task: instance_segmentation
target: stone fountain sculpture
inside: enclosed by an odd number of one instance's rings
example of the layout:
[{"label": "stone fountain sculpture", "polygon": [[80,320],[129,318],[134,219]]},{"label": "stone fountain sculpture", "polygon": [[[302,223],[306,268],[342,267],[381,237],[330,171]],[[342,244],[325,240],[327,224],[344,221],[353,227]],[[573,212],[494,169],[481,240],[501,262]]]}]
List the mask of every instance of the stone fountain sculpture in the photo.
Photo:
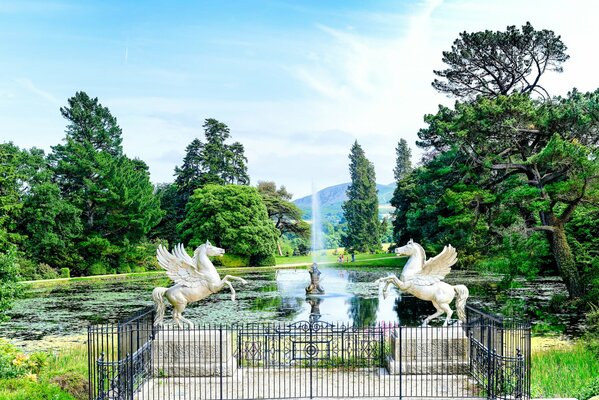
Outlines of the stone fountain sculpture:
[{"label": "stone fountain sculpture", "polygon": [[450,285],[442,280],[451,270],[451,266],[457,262],[457,251],[450,245],[445,247],[441,253],[434,257],[427,260],[425,252],[421,245],[411,240],[404,246],[394,250],[398,256],[410,256],[399,278],[394,275],[378,279],[376,283],[385,283],[383,294],[386,298],[389,286],[393,284],[402,291],[409,293],[420,299],[432,302],[437,312],[425,319],[422,326],[427,326],[431,320],[445,313],[446,317],[444,326],[448,325],[453,312],[449,305],[456,297],[456,307],[459,320],[465,323],[465,307],[469,292],[465,285]]},{"label": "stone fountain sculpture", "polygon": [[306,294],[322,294],[326,293],[320,284],[320,277],[321,273],[317,267],[317,263],[313,263],[309,270],[310,276],[310,285],[305,288]]},{"label": "stone fountain sculpture", "polygon": [[158,264],[167,271],[167,276],[176,283],[169,288],[158,287],[153,290],[152,295],[157,311],[154,323],[162,326],[165,312],[164,297],[173,307],[173,320],[181,328],[181,321],[193,326],[192,322],[181,315],[188,304],[198,301],[218,292],[227,285],[231,291],[231,300],[235,301],[236,292],[230,281],[237,280],[244,284],[248,283],[244,279],[227,274],[222,280],[208,256],[221,256],[225,253],[224,249],[212,245],[208,241],[195,249],[193,258],[188,255],[182,244],[177,244],[171,254],[164,246],[159,245],[157,251]]}]

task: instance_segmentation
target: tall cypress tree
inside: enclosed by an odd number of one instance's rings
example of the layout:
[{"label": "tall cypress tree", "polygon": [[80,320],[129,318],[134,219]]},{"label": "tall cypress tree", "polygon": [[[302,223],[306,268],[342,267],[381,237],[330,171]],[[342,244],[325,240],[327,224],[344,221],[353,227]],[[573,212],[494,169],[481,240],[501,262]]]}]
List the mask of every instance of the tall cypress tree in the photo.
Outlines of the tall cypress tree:
[{"label": "tall cypress tree", "polygon": [[411,157],[411,150],[407,143],[406,139],[400,139],[396,148],[396,165],[394,169],[394,176],[396,181],[398,182],[407,174],[412,170]]},{"label": "tall cypress tree", "polygon": [[346,246],[350,251],[371,252],[381,249],[381,244],[379,232],[380,226],[378,219],[378,201],[374,166],[365,156],[364,152],[357,140],[353,145],[349,156],[350,160],[350,171],[351,183],[347,191],[348,200],[343,205],[344,216],[347,221],[347,226]]}]

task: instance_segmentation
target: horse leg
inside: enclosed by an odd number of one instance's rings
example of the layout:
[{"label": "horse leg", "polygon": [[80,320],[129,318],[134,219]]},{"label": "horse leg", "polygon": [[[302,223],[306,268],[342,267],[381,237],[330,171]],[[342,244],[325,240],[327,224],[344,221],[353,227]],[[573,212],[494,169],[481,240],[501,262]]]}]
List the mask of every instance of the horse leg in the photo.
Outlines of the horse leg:
[{"label": "horse leg", "polygon": [[173,318],[178,327],[181,328],[183,327],[181,323],[182,321],[193,325],[190,321],[182,316],[182,314],[184,311],[186,307],[186,303],[178,303],[174,305]]},{"label": "horse leg", "polygon": [[247,284],[247,282],[245,279],[238,277],[229,275],[225,275],[223,279],[221,280],[226,281],[235,280],[240,282],[243,284]]},{"label": "horse leg", "polygon": [[220,291],[225,285],[229,287],[231,291],[232,295],[231,296],[231,300],[235,302],[236,300],[236,291],[228,280],[222,279],[217,285],[211,286],[209,288],[211,292],[215,293]]},{"label": "horse leg", "polygon": [[423,327],[427,327],[429,322],[433,319],[443,314],[444,312],[442,308],[434,301],[432,301],[432,303],[437,310],[438,311],[428,317],[424,320],[421,326]]},{"label": "horse leg", "polygon": [[446,318],[444,323],[443,326],[448,326],[448,322],[449,322],[453,313],[452,309],[450,308],[449,304],[445,303],[441,304],[440,305],[440,306],[444,311],[446,314]]}]

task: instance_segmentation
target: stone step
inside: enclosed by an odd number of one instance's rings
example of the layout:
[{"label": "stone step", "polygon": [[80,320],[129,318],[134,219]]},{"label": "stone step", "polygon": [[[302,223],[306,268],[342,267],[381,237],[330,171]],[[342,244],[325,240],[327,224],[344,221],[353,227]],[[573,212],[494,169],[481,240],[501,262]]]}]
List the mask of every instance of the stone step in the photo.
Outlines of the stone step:
[{"label": "stone step", "polygon": [[227,377],[233,376],[237,368],[237,360],[232,357],[222,363],[213,361],[207,362],[182,362],[168,363],[155,362],[153,366],[153,375],[157,378],[162,378],[187,377],[191,378],[198,377],[216,377],[221,375]]}]

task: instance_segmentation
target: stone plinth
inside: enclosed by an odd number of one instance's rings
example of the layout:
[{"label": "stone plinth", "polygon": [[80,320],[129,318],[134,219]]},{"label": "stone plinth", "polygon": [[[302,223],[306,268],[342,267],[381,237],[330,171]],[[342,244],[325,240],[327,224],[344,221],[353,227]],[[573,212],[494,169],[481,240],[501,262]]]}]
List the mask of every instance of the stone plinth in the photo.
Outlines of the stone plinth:
[{"label": "stone plinth", "polygon": [[390,374],[424,375],[429,374],[462,374],[467,372],[468,366],[468,339],[463,329],[459,325],[450,327],[434,327],[402,328],[393,330],[391,334],[391,353],[387,358],[387,368]]},{"label": "stone plinth", "polygon": [[233,356],[231,332],[215,330],[198,330],[194,329],[186,330],[171,329],[167,329],[158,331],[153,342],[153,363],[154,377],[193,377],[224,376],[232,376],[237,366],[236,360]]}]

